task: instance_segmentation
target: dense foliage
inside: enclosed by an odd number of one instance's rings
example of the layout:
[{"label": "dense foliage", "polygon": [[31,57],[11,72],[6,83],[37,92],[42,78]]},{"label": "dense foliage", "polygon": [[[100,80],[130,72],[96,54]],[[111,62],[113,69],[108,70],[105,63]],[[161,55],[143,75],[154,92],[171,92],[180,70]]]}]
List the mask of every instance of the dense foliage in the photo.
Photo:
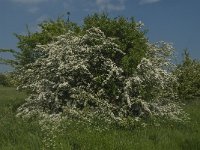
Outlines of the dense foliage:
[{"label": "dense foliage", "polygon": [[4,86],[8,85],[7,79],[5,75],[6,74],[0,74],[0,85],[2,85]]},{"label": "dense foliage", "polygon": [[191,101],[192,100],[198,100],[200,97],[200,62],[197,60],[192,60],[190,57],[188,52],[186,51],[185,50],[184,56],[183,63],[179,65],[175,73],[178,79],[179,86],[178,87],[178,91],[180,99],[181,100],[187,102]]},{"label": "dense foliage", "polygon": [[56,37],[69,31],[70,30],[78,33],[79,32],[79,28],[76,24],[71,22],[67,22],[64,20],[60,18],[58,18],[58,19],[54,21],[50,20],[51,21],[45,21],[38,25],[39,31],[38,31],[34,33],[30,32],[28,28],[27,29],[28,32],[27,35],[23,35],[15,34],[15,35],[19,41],[17,47],[18,47],[20,51],[16,56],[15,54],[16,62],[16,69],[18,69],[25,66],[26,65],[33,62],[41,56],[41,54],[37,52],[34,51],[34,50],[38,44],[47,44],[54,40]]},{"label": "dense foliage", "polygon": [[15,81],[12,73],[0,73],[0,85],[8,87],[12,86],[16,86],[16,79]]},{"label": "dense foliage", "polygon": [[89,16],[84,19],[83,30],[84,31],[93,27],[97,27],[102,31],[104,32],[105,36],[109,37],[113,37],[116,38],[116,42],[119,46],[122,51],[126,53],[126,55],[121,58],[119,56],[115,58],[121,64],[126,74],[129,75],[133,73],[143,57],[144,57],[147,50],[147,39],[145,36],[146,31],[142,29],[143,25],[141,22],[137,22],[133,19],[135,18],[127,19],[123,17],[117,17],[113,19],[108,17],[108,15],[104,14],[96,14]]},{"label": "dense foliage", "polygon": [[128,76],[118,62],[115,56],[119,56],[122,58],[129,54],[121,50],[115,39],[107,37],[99,28],[91,28],[83,35],[78,35],[72,31],[60,36],[55,41],[45,45],[38,45],[35,51],[41,53],[41,57],[34,62],[27,65],[21,69],[21,86],[18,88],[27,89],[33,93],[27,98],[26,103],[21,106],[18,110],[18,115],[26,117],[43,114],[60,114],[69,118],[77,118],[89,121],[94,118],[101,119],[107,122],[116,122],[120,124],[125,124],[130,121],[133,122],[138,121],[143,118],[158,117],[179,120],[184,114],[178,104],[174,102],[177,96],[172,87],[176,84],[176,77],[168,70],[172,67],[169,58],[173,51],[172,46],[163,42],[155,44],[145,43],[148,47],[148,51],[136,68],[135,72]]}]

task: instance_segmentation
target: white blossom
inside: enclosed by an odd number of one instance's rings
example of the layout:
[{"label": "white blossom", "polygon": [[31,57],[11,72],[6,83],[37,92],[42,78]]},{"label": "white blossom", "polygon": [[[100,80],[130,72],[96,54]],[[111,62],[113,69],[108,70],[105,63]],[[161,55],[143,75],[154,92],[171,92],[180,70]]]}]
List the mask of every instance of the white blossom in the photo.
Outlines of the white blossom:
[{"label": "white blossom", "polygon": [[118,53],[122,55],[126,55],[111,38],[107,38],[101,30],[97,28],[91,28],[82,36],[76,35],[72,32],[59,36],[56,41],[46,45],[38,45],[36,50],[44,53],[42,57],[38,59],[24,68],[20,77],[22,84],[19,88],[28,89],[33,93],[26,99],[26,103],[21,106],[18,110],[18,116],[29,116],[39,114],[50,114],[50,118],[52,114],[60,114],[69,118],[76,118],[89,121],[94,118],[102,119],[110,123],[115,122],[122,124],[127,122],[130,117],[137,122],[148,116],[167,116],[171,119],[180,119],[183,112],[179,106],[175,103],[176,97],[176,93],[173,89],[173,84],[176,84],[176,78],[170,73],[171,63],[167,57],[171,55],[173,48],[169,44],[163,43],[152,44],[148,43],[148,51],[146,55],[141,61],[137,67],[135,72],[130,76],[125,76],[123,68],[118,65],[109,55],[113,53]]}]

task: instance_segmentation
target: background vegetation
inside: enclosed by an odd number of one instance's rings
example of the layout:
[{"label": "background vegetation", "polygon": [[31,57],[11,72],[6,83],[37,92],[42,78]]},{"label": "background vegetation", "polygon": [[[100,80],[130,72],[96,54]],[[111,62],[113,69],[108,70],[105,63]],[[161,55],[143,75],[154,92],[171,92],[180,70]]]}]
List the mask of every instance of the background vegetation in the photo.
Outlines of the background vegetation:
[{"label": "background vegetation", "polygon": [[178,92],[180,99],[181,100],[185,103],[190,103],[190,101],[195,100],[197,100],[198,101],[200,97],[200,64],[199,60],[193,60],[190,56],[188,51],[186,49],[184,52],[183,58],[183,62],[180,64],[178,66],[175,71],[176,77],[177,75],[179,85],[178,88]]}]

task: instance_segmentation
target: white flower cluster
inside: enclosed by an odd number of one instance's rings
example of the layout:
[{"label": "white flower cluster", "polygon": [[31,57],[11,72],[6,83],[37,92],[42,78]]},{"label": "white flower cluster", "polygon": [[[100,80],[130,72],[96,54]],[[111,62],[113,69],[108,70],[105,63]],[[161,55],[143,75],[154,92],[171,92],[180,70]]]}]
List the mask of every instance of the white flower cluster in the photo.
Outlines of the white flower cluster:
[{"label": "white flower cluster", "polygon": [[[81,36],[71,32],[58,37],[56,41],[46,45],[38,45],[36,50],[44,55],[21,70],[22,73],[20,77],[22,84],[19,88],[30,90],[32,94],[27,98],[27,102],[18,109],[18,115],[24,117],[41,114],[60,114],[66,117],[62,118],[76,118],[90,121],[95,118],[104,120],[110,123],[114,122],[121,123],[126,123],[128,118],[137,121],[144,117],[157,116],[167,116],[171,119],[175,119],[183,113],[176,103],[175,105],[176,95],[172,87],[176,84],[176,79],[169,71],[170,62],[168,58],[173,50],[171,46],[165,43],[154,44],[149,44],[149,50],[136,69],[135,73],[127,77],[124,73],[123,69],[112,55],[117,54],[122,56],[126,55],[112,39],[106,37],[102,31],[97,28],[90,28],[85,34]],[[179,112],[177,117],[177,112]]]},{"label": "white flower cluster", "polygon": [[39,120],[39,124],[41,128],[41,132],[43,133],[42,136],[43,134],[42,140],[43,148],[44,150],[49,149],[57,149],[58,145],[58,143],[56,141],[57,135],[61,134],[62,131],[61,126],[61,122],[62,120],[60,115],[58,114],[50,114],[52,115],[47,114],[43,114],[41,117],[40,115],[41,119]]}]

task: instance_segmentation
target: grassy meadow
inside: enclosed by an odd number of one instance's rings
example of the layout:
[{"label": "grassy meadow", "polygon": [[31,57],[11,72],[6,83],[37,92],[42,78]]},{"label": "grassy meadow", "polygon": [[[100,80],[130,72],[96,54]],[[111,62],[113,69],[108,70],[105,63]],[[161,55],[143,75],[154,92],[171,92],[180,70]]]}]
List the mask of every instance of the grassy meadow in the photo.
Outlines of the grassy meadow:
[{"label": "grassy meadow", "polygon": [[[200,102],[194,101],[185,106],[186,112],[190,114],[191,121],[187,123],[179,123],[167,122],[159,126],[137,127],[133,129],[122,129],[114,127],[108,130],[102,131],[95,130],[93,127],[85,127],[84,125],[76,124],[67,125],[62,131],[56,138],[56,143],[57,147],[56,150],[200,150]],[[0,87],[0,150],[38,150],[43,149],[42,137],[44,136],[43,133],[38,125],[37,120],[27,121],[23,121],[19,118],[15,118],[17,107],[22,104],[26,96],[26,94],[18,92],[13,88],[4,87]]]}]

